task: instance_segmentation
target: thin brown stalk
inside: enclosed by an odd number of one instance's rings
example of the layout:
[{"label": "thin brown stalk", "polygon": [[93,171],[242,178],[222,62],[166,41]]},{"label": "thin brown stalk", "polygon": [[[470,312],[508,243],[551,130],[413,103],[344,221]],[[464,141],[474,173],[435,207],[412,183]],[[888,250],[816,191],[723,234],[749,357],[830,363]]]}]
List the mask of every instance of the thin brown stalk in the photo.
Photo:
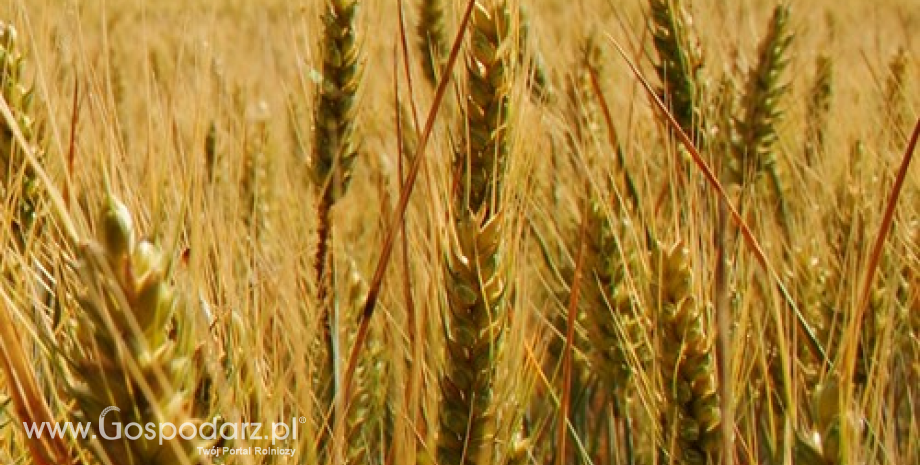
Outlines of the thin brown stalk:
[{"label": "thin brown stalk", "polygon": [[587,246],[588,214],[589,203],[586,202],[585,210],[580,228],[579,245],[576,261],[567,308],[567,325],[562,364],[563,372],[562,399],[560,404],[559,423],[557,427],[557,465],[564,465],[566,458],[566,444],[568,435],[569,409],[571,403],[572,361],[572,355],[575,336],[576,317],[578,313],[578,303]]},{"label": "thin brown stalk", "polygon": [[[357,364],[360,351],[367,337],[370,320],[375,310],[386,271],[395,241],[402,229],[403,221],[411,194],[424,159],[425,149],[442,102],[445,96],[450,79],[441,79],[427,117],[424,129],[420,135],[418,146],[406,177],[405,183],[388,227],[374,274],[370,284],[354,344],[350,352],[343,379],[346,399]],[[445,69],[452,70],[457,60],[467,27],[476,1],[468,0],[466,8]]]},{"label": "thin brown stalk", "polygon": [[[7,386],[20,422],[33,425],[46,424],[51,425],[55,420],[50,408],[45,400],[34,376],[34,370],[21,345],[20,339],[15,330],[16,325],[13,321],[11,313],[15,305],[1,286],[0,296],[4,310],[0,314],[0,371],[5,377]],[[62,439],[44,437],[26,442],[36,465],[66,464],[71,463],[67,446]]]}]

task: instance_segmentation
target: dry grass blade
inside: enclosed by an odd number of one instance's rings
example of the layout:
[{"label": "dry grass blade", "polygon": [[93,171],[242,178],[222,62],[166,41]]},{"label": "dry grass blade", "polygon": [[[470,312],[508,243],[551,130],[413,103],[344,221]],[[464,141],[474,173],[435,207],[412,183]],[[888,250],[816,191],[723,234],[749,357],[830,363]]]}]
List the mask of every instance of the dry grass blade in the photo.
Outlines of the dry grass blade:
[{"label": "dry grass blade", "polygon": [[[566,444],[568,433],[569,413],[572,385],[572,355],[575,336],[576,317],[578,313],[578,304],[586,253],[588,237],[588,215],[586,211],[580,228],[579,244],[574,272],[571,285],[572,289],[567,307],[567,321],[565,343],[563,354],[563,386],[562,399],[560,405],[559,424],[557,428],[557,465],[563,465],[566,458]],[[586,210],[590,207],[586,202]]]},{"label": "dry grass blade", "polygon": [[[24,425],[54,424],[54,417],[50,408],[46,403],[35,379],[33,366],[23,350],[13,322],[11,312],[14,305],[2,287],[0,289],[3,310],[0,314],[0,359],[0,372],[5,376],[5,380],[19,420]],[[36,465],[67,464],[71,462],[68,446],[62,438],[44,438],[26,442]]]}]

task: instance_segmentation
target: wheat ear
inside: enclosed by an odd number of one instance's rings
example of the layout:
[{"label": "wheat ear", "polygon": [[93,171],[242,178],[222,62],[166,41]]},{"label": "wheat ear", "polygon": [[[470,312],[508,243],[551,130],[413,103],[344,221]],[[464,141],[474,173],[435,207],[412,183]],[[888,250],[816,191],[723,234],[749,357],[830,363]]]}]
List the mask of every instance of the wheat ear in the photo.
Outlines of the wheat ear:
[{"label": "wheat ear", "polygon": [[809,166],[814,166],[820,156],[824,154],[827,130],[833,94],[833,60],[825,54],[818,54],[815,63],[816,73],[810,89],[806,110],[805,159]]},{"label": "wheat ear", "polygon": [[250,232],[250,237],[253,243],[258,243],[260,237],[269,227],[269,220],[272,208],[272,162],[268,124],[267,109],[262,106],[258,106],[259,111],[252,111],[248,112],[244,138],[244,157],[243,170],[239,184],[241,192],[241,200],[244,204],[243,219]]},{"label": "wheat ear", "polygon": [[654,254],[651,290],[652,301],[656,304],[660,343],[659,354],[659,366],[666,402],[663,427],[665,442],[664,451],[672,457],[664,463],[708,464],[718,463],[720,440],[720,414],[712,340],[703,309],[692,294],[692,273],[687,249],[679,244],[665,250],[658,246]]},{"label": "wheat ear", "polygon": [[[581,304],[591,348],[589,355],[592,366],[608,390],[615,393],[616,400],[620,403],[634,366],[650,360],[651,352],[643,346],[642,319],[638,315],[634,300],[623,284],[625,268],[617,237],[619,222],[608,219],[605,206],[608,202],[599,195],[592,193],[587,212],[587,246],[584,265],[587,275],[581,282]],[[592,73],[596,75],[601,72],[602,53],[593,36],[589,36],[567,87],[569,110],[573,132],[570,142],[572,151],[584,154],[585,162],[589,173],[604,172],[604,167],[596,149],[601,132],[600,110],[596,101]],[[601,183],[600,189],[604,190],[609,183]],[[612,210],[625,214],[623,210],[616,207]]]},{"label": "wheat ear", "polygon": [[[357,17],[359,0],[327,0],[324,4],[322,46],[322,80],[316,93],[311,176],[317,195],[317,244],[314,263],[317,287],[317,301],[321,307],[322,347],[316,382],[323,410],[330,406],[334,397],[332,367],[334,328],[332,307],[334,303],[332,274],[333,256],[330,245],[332,241],[332,225],[331,212],[334,204],[347,192],[358,150],[358,143],[355,133],[357,107],[355,103],[362,75]],[[320,444],[324,447],[325,434]]]},{"label": "wheat ear", "polygon": [[627,393],[627,387],[636,369],[646,367],[652,359],[652,353],[647,344],[645,329],[649,322],[625,282],[626,267],[630,257],[622,253],[616,238],[616,223],[610,222],[596,202],[590,212],[588,242],[589,251],[587,255],[586,269],[594,272],[583,282],[586,287],[584,292],[588,335],[591,342],[590,358],[594,369],[609,390],[616,393],[618,403],[623,401]]},{"label": "wheat ear", "polygon": [[650,27],[658,60],[655,66],[661,86],[658,92],[661,99],[667,106],[680,126],[699,146],[703,135],[703,116],[700,110],[703,87],[701,72],[703,65],[702,49],[692,28],[692,19],[682,0],[649,0],[651,22]]},{"label": "wheat ear", "polygon": [[[4,120],[0,125],[0,197],[8,199],[11,190],[19,190],[15,195],[17,208],[11,229],[21,248],[24,244],[35,222],[40,200],[39,185],[33,169],[26,160],[14,139],[13,131]],[[0,22],[0,91],[5,99],[22,134],[27,141],[33,141],[36,136],[36,125],[31,113],[33,90],[26,87],[23,81],[24,59],[18,49],[16,29],[11,26]]]},{"label": "wheat ear", "polygon": [[518,40],[521,45],[518,49],[518,59],[526,73],[527,84],[534,101],[545,101],[553,98],[553,90],[550,83],[546,65],[542,54],[532,39],[531,24],[527,11],[521,3],[518,10],[519,14]]},{"label": "wheat ear", "polygon": [[499,193],[508,154],[509,68],[508,26],[507,13],[502,7],[489,8],[477,1],[472,14],[466,68],[468,88],[465,93],[467,136],[455,163],[465,187],[454,193],[456,242],[450,249],[446,272],[448,301],[446,345],[446,367],[442,377],[437,458],[440,465],[486,465],[492,463],[496,424],[493,396],[496,364],[501,354],[501,341],[506,321],[507,276],[502,254],[505,247],[501,197]]},{"label": "wheat ear", "polygon": [[[346,461],[350,464],[378,463],[378,459],[386,455],[386,435],[390,429],[386,423],[386,409],[389,387],[387,372],[389,365],[388,353],[385,342],[383,327],[379,319],[370,329],[366,349],[362,353],[354,375],[354,382],[347,408],[346,423]],[[357,266],[352,259],[347,257],[346,302],[350,318],[357,315],[365,301],[368,291],[366,283],[358,271]],[[349,346],[353,345],[355,333],[351,331],[348,338]]]},{"label": "wheat ear", "polygon": [[[144,435],[134,440],[128,439],[127,425],[131,423],[159,425],[170,422],[188,434],[180,425],[187,422],[198,424],[191,416],[194,382],[188,382],[193,351],[186,299],[167,283],[169,266],[160,250],[149,241],[137,241],[130,214],[124,205],[110,196],[103,207],[99,222],[99,241],[79,247],[81,285],[84,290],[72,328],[72,342],[61,350],[68,363],[67,390],[75,403],[74,421],[92,422],[95,435],[101,438],[115,434],[118,421],[123,427],[121,439],[100,441],[91,450],[102,463],[133,464],[198,464],[203,458],[195,448],[206,445],[200,434],[191,440]],[[169,325],[175,335],[168,334]],[[108,411],[115,406],[119,411]]]},{"label": "wheat ear", "polygon": [[910,112],[907,103],[909,101],[907,87],[909,81],[908,76],[909,56],[908,52],[902,45],[889,62],[887,77],[885,83],[883,106],[882,110],[886,120],[886,135],[891,146],[896,150],[901,150],[909,132]]},{"label": "wheat ear", "polygon": [[356,114],[357,109],[355,102],[361,79],[360,50],[356,20],[359,4],[358,0],[328,0],[323,14],[322,79],[316,96],[314,120],[314,139],[311,176],[318,195],[318,244],[315,264],[321,293],[329,262],[328,245],[330,234],[330,212],[335,202],[345,194],[351,178],[358,150],[358,143],[355,136]]},{"label": "wheat ear", "polygon": [[790,10],[788,6],[781,4],[775,7],[767,32],[760,45],[758,63],[750,70],[741,106],[744,114],[738,122],[739,140],[734,152],[734,158],[729,164],[731,180],[740,185],[748,184],[764,173],[768,175],[777,200],[779,217],[789,237],[787,221],[789,217],[778,171],[773,146],[777,138],[777,126],[783,115],[780,105],[783,95],[787,92],[788,85],[784,83],[783,73],[789,62],[789,48],[794,37],[789,29]]},{"label": "wheat ear", "polygon": [[568,140],[570,150],[573,154],[584,153],[589,171],[600,167],[600,163],[597,159],[596,150],[592,150],[597,144],[597,138],[601,132],[600,110],[595,99],[591,79],[591,72],[600,74],[602,58],[601,50],[593,34],[586,38],[572,73],[566,83],[567,112],[572,130]]},{"label": "wheat ear", "polygon": [[419,0],[418,6],[419,12],[419,18],[417,27],[418,43],[421,54],[424,76],[432,87],[436,87],[443,71],[449,51],[446,29],[445,9],[444,0]]}]

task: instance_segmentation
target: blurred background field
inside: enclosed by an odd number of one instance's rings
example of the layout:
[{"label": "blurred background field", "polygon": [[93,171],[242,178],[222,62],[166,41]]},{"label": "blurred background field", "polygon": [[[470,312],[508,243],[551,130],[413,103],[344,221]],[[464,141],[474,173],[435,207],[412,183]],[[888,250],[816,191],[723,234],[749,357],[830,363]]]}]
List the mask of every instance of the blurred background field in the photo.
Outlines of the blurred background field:
[{"label": "blurred background field", "polygon": [[[445,397],[458,376],[451,351],[456,307],[467,289],[455,284],[463,234],[456,198],[472,118],[469,103],[480,51],[465,40],[424,152],[425,157],[358,361],[353,391],[342,385],[365,299],[436,89],[423,73],[419,28],[421,6],[436,0],[359,0],[355,32],[359,72],[353,114],[354,132],[344,136],[357,154],[347,189],[325,218],[319,205],[328,179],[316,179],[318,100],[333,78],[323,66],[323,13],[351,1],[214,0],[108,1],[8,0],[0,4],[0,20],[17,32],[4,34],[4,96],[15,116],[27,115],[35,130],[25,135],[64,205],[53,203],[46,182],[37,180],[4,122],[1,159],[0,323],[15,328],[5,341],[0,384],[0,463],[59,463],[36,452],[36,443],[76,463],[105,463],[90,441],[65,441],[53,447],[27,438],[20,427],[24,398],[43,405],[54,420],[72,421],[90,409],[74,392],[73,348],[82,343],[85,245],[101,234],[104,201],[111,193],[128,207],[137,240],[148,239],[163,251],[161,277],[181,302],[164,326],[188,365],[176,377],[185,415],[226,420],[307,417],[295,457],[224,457],[215,463],[623,464],[688,463],[917,464],[920,458],[920,173],[916,161],[908,170],[863,316],[863,283],[873,264],[871,252],[920,108],[920,7],[915,0],[789,2],[788,45],[771,77],[777,96],[761,103],[777,116],[756,123],[751,82],[777,3],[770,1],[480,1],[508,38],[495,52],[502,67],[500,126],[486,130],[508,154],[486,217],[501,210],[496,267],[482,265],[471,289],[488,294],[484,268],[505,288],[488,319],[503,328],[485,350],[489,373],[471,374],[491,396],[481,415],[493,430],[456,463],[445,449]],[[631,61],[676,114],[661,67],[650,4],[675,6],[698,56],[695,140],[765,253],[765,268],[732,220],[721,222],[718,198],[628,65]],[[443,1],[448,42],[453,43],[466,2]],[[742,182],[731,176],[753,152],[764,157]],[[39,200],[28,229],[18,213],[31,194]],[[120,269],[98,271],[123,287],[137,277]],[[769,143],[751,143],[742,129],[762,124]],[[112,463],[167,463],[144,458],[108,452]],[[14,86],[32,90],[29,111],[17,108]],[[16,371],[14,345],[33,374]],[[318,277],[319,261],[329,259],[328,274]],[[184,458],[189,464],[207,461],[197,452]],[[328,229],[329,252],[316,252]],[[31,377],[35,390],[14,389]],[[113,340],[131,340],[126,331],[112,333]],[[80,240],[67,236],[71,220]]]}]

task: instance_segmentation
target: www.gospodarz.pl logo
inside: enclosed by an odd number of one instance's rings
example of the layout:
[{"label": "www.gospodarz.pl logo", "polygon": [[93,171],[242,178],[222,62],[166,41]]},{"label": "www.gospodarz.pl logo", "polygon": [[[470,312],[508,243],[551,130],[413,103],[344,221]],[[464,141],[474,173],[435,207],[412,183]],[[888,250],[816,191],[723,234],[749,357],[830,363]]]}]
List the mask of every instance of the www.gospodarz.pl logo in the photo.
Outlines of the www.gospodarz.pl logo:
[{"label": "www.gospodarz.pl logo", "polygon": [[204,422],[199,426],[190,422],[185,422],[178,426],[170,422],[158,423],[147,422],[143,427],[139,423],[133,422],[123,425],[118,422],[111,422],[111,426],[115,431],[107,431],[104,419],[107,414],[112,411],[119,412],[119,407],[109,406],[101,412],[98,423],[100,435],[105,439],[110,440],[122,439],[137,440],[142,436],[148,440],[159,439],[160,443],[180,437],[186,440],[200,439],[213,441],[218,439],[231,440],[257,440],[270,439],[273,446],[278,441],[298,438],[297,424],[306,422],[306,417],[292,418],[290,423],[280,422],[273,422],[263,431],[263,424],[258,422],[233,423],[227,422],[219,422],[217,416],[210,422]]},{"label": "www.gospodarz.pl logo", "polygon": [[[103,440],[137,440],[142,437],[149,441],[158,440],[160,445],[177,437],[187,440],[201,439],[206,441],[227,440],[270,440],[273,446],[278,441],[298,438],[298,423],[302,424],[306,422],[306,417],[293,417],[290,422],[273,422],[263,428],[263,423],[253,422],[238,423],[220,422],[216,416],[209,422],[205,422],[198,425],[187,421],[177,426],[172,422],[157,423],[149,422],[143,425],[133,422],[125,424],[115,421],[106,422],[105,416],[112,412],[121,412],[120,408],[111,406],[104,409],[100,414],[96,429]],[[93,429],[91,423],[37,424],[29,424],[24,421],[23,425],[29,438],[41,438],[46,429],[51,438],[64,438],[68,436],[85,439]],[[91,438],[98,438],[93,433]]]}]

